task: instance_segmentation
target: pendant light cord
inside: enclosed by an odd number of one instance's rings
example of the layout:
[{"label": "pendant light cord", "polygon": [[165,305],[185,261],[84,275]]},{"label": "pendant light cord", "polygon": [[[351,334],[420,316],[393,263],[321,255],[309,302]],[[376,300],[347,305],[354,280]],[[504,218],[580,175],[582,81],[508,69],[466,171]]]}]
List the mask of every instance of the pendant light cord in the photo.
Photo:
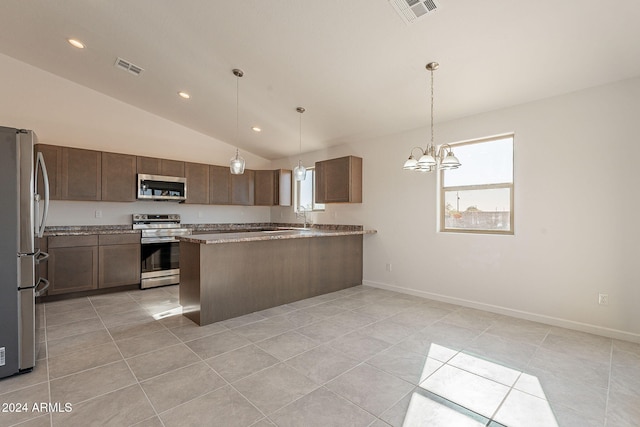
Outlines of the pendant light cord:
[{"label": "pendant light cord", "polygon": [[239,80],[240,76],[236,74],[236,143],[238,147],[239,139]]},{"label": "pendant light cord", "polygon": [[302,133],[302,123],[301,125],[302,118],[302,114],[300,114],[299,121],[299,155],[301,155]]}]

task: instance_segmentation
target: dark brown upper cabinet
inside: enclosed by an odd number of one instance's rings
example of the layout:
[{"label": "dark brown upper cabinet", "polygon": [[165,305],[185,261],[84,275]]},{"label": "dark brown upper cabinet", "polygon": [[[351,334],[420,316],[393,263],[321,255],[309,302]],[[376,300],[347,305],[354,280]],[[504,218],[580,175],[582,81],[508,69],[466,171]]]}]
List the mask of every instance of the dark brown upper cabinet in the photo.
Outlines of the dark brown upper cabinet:
[{"label": "dark brown upper cabinet", "polygon": [[102,152],[102,201],[109,201],[127,202],[136,200],[136,172],[137,168],[136,161],[136,156],[121,154]]},{"label": "dark brown upper cabinet", "polygon": [[[36,152],[41,152],[43,155],[49,179],[50,200],[60,200],[62,196],[61,186],[62,182],[61,174],[62,170],[62,147],[43,144],[38,144],[36,147]],[[38,191],[40,195],[44,195],[44,184],[42,180],[42,174],[38,174]]]},{"label": "dark brown upper cabinet", "polygon": [[209,184],[209,203],[217,205],[226,205],[231,204],[230,187],[230,178],[231,176],[229,167],[222,166],[210,165],[209,173],[210,177]]},{"label": "dark brown upper cabinet", "polygon": [[316,181],[315,186],[315,199],[316,203],[362,203],[362,158],[353,156],[344,157],[317,162],[315,164]]},{"label": "dark brown upper cabinet", "polygon": [[143,174],[158,175],[178,177],[185,177],[185,163],[181,161],[137,156],[137,174]]},{"label": "dark brown upper cabinet", "polygon": [[277,197],[276,186],[276,175],[274,170],[255,170],[255,184],[254,189],[255,193],[254,200],[254,204],[258,206],[273,206]]},{"label": "dark brown upper cabinet", "polygon": [[210,172],[210,166],[205,164],[191,163],[186,162],[185,165],[185,176],[187,180],[187,198],[185,203],[190,204],[208,204],[210,197]]},{"label": "dark brown upper cabinet", "polygon": [[[209,165],[148,157],[38,144],[36,150],[43,154],[49,175],[50,195],[52,200],[85,200],[129,202],[136,200],[137,174],[163,175],[187,178],[187,203],[191,204],[281,206],[292,206],[292,171],[284,169],[272,170],[245,170],[244,175],[232,175],[228,166]],[[39,192],[42,193],[43,182],[40,177],[38,183]]]},{"label": "dark brown upper cabinet", "polygon": [[62,149],[62,199],[67,200],[88,201],[101,200],[101,172],[102,164],[101,160],[102,152],[96,151],[64,147]]},{"label": "dark brown upper cabinet", "polygon": [[241,205],[250,206],[255,204],[255,171],[253,170],[245,169],[244,173],[240,175],[236,175],[230,174],[230,182],[231,204],[236,205]]},{"label": "dark brown upper cabinet", "polygon": [[255,170],[255,205],[260,206],[291,206],[291,170]]}]

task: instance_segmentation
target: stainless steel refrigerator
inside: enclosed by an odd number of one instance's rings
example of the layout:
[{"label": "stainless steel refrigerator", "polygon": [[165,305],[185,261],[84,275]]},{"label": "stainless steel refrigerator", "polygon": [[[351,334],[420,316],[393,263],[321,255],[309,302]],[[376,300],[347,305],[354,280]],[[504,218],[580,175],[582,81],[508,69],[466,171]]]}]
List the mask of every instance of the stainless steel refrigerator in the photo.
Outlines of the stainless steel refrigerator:
[{"label": "stainless steel refrigerator", "polygon": [[[45,164],[41,153],[35,154],[34,147],[38,139],[32,131],[4,127],[0,127],[0,378],[29,371],[34,367],[38,349],[36,300],[48,286],[47,280],[40,278],[40,265],[47,260],[48,254],[39,251],[39,239],[44,231],[49,202],[49,187]],[[37,189],[39,181],[42,188]]]}]

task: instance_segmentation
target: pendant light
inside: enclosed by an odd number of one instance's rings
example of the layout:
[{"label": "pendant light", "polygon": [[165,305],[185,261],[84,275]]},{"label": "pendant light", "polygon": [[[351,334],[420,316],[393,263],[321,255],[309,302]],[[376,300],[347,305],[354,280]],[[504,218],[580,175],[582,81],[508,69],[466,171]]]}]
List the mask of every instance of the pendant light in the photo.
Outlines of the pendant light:
[{"label": "pendant light", "polygon": [[[439,65],[437,62],[431,62],[426,65],[426,69],[430,71],[431,101],[431,114],[430,118],[431,132],[431,141],[423,151],[420,147],[414,147],[411,151],[410,156],[404,164],[403,169],[408,170],[424,172],[430,172],[436,169],[456,169],[462,165],[454,155],[451,148],[448,144],[444,144],[436,148],[434,141],[434,83],[433,72],[438,69]],[[421,154],[418,160],[412,155],[415,149],[418,149]]]},{"label": "pendant light", "polygon": [[[236,141],[236,145],[239,140],[239,79],[244,76],[244,72],[240,69],[233,69],[232,71],[236,78]],[[235,156],[230,161],[230,170],[231,174],[239,175],[244,173],[245,165],[245,161],[239,154],[239,150],[237,147]]]},{"label": "pendant light", "polygon": [[[302,165],[300,157],[298,163],[293,172],[294,177],[296,181],[304,181],[306,178],[306,168]],[[297,107],[296,110],[300,114],[299,129],[300,136],[299,141],[299,156],[301,155],[302,149],[302,114],[306,111],[304,107]]]}]

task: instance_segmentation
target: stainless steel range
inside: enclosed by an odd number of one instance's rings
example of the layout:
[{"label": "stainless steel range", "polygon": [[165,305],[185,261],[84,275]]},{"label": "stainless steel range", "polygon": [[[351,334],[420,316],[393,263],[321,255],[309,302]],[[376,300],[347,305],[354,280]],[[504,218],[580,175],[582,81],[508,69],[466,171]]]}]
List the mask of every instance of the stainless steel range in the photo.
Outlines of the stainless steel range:
[{"label": "stainless steel range", "polygon": [[180,283],[179,259],[179,242],[176,236],[191,235],[191,230],[180,226],[180,214],[133,214],[133,229],[141,229],[141,289]]}]

